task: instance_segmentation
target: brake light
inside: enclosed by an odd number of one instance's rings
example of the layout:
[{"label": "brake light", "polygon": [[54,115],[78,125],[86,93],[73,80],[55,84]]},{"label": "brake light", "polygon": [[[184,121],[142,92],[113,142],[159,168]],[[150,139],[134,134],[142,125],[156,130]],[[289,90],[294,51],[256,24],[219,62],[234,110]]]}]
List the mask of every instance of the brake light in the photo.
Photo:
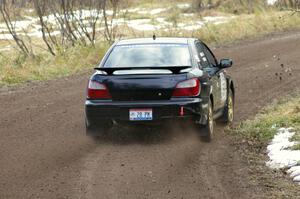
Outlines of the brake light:
[{"label": "brake light", "polygon": [[90,99],[110,99],[111,97],[111,96],[105,84],[100,83],[96,81],[90,80],[88,86],[87,93],[87,97]]},{"label": "brake light", "polygon": [[173,97],[189,97],[198,96],[200,93],[200,81],[196,78],[192,78],[194,79],[191,79],[178,83],[173,94]]}]

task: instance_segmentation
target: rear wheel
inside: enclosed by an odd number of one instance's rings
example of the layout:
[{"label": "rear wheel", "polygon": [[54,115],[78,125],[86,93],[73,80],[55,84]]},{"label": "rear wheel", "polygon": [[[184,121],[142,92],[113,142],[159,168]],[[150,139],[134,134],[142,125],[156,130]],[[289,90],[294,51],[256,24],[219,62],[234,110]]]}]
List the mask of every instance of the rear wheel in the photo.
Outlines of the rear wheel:
[{"label": "rear wheel", "polygon": [[232,123],[234,119],[234,99],[232,90],[230,89],[228,93],[227,102],[225,107],[224,108],[224,112],[222,117],[222,121],[226,124],[228,125]]},{"label": "rear wheel", "polygon": [[99,122],[96,124],[91,124],[86,121],[86,135],[90,137],[98,137],[104,134],[109,131],[112,127],[113,126],[113,122],[111,121],[105,121]]},{"label": "rear wheel", "polygon": [[201,129],[202,131],[202,135],[201,137],[202,141],[207,142],[211,142],[213,136],[214,128],[214,127],[213,110],[211,101],[210,99],[208,106],[207,120],[207,124]]}]

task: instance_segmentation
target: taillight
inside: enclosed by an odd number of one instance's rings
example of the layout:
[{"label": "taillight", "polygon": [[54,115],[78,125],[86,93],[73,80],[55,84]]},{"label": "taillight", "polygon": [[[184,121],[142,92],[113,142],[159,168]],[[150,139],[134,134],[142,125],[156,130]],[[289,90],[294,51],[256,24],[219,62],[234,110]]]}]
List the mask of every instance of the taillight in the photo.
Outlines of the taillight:
[{"label": "taillight", "polygon": [[200,81],[196,78],[192,78],[194,79],[191,79],[178,83],[173,94],[173,97],[189,97],[198,96],[200,93]]},{"label": "taillight", "polygon": [[87,92],[87,97],[90,99],[110,99],[111,97],[111,96],[105,84],[100,83],[96,81],[90,80],[88,85]]}]

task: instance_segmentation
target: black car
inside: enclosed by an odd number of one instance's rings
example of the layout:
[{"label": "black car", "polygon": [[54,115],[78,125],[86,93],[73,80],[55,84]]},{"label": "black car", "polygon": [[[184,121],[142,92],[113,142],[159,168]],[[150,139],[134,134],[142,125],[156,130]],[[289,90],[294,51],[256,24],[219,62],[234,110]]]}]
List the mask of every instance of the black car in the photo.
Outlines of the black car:
[{"label": "black car", "polygon": [[107,130],[113,125],[117,123],[121,124],[125,123],[140,124],[161,124],[168,120],[192,120],[199,129],[203,139],[207,141],[211,140],[214,128],[214,120],[218,119],[230,124],[233,120],[234,106],[234,84],[231,78],[226,73],[225,68],[232,67],[232,60],[228,59],[221,59],[219,63],[210,49],[200,40],[193,38],[157,38],[152,38],[132,39],[115,42],[104,57],[89,81],[87,91],[87,98],[85,103],[86,117],[86,128],[88,134],[92,134],[100,130]]}]

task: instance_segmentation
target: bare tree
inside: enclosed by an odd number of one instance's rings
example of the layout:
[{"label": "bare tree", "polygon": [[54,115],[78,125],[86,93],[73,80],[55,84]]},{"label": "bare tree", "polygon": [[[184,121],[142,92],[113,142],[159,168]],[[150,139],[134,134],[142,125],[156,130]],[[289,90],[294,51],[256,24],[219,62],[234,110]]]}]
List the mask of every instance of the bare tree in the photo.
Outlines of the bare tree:
[{"label": "bare tree", "polygon": [[[96,40],[97,34],[101,34],[106,41],[113,42],[117,36],[116,27],[113,22],[117,16],[122,0],[58,0],[54,1],[50,0],[0,0],[0,10],[9,31],[19,48],[24,54],[28,55],[32,53],[32,49],[26,43],[22,35],[27,35],[24,29],[22,33],[17,31],[12,19],[18,17],[16,12],[12,12],[11,9],[18,8],[22,8],[22,6],[28,6],[28,2],[34,8],[40,27],[41,36],[48,52],[54,56],[60,51],[79,44],[82,45],[94,45]],[[30,37],[25,40],[30,41]]]},{"label": "bare tree", "polygon": [[[103,15],[104,21],[105,31],[104,35],[106,40],[111,43],[115,40],[116,36],[116,29],[114,26],[113,21],[115,18],[117,14],[119,8],[120,0],[110,0],[109,2],[106,0],[104,0],[103,9]],[[112,8],[112,14],[110,17],[110,21],[107,13],[107,4],[110,3]]]},{"label": "bare tree", "polygon": [[[76,10],[74,9],[74,5],[71,7],[69,7],[69,13],[72,19],[72,25],[77,34],[81,36],[81,38],[87,39],[92,45],[94,45],[96,34],[97,23],[99,20],[102,12],[102,8],[103,8],[105,2],[100,0],[90,0],[87,2],[82,0],[78,2],[76,6]],[[88,13],[88,17],[85,17],[83,12]]]},{"label": "bare tree", "polygon": [[46,8],[48,1],[44,0],[34,0],[34,7],[38,16],[41,27],[42,36],[43,40],[47,47],[49,52],[53,55],[55,56],[57,54],[55,54],[53,45],[57,46],[57,44],[56,39],[52,37],[51,32],[44,19],[44,16],[46,12]]},{"label": "bare tree", "polygon": [[[73,46],[78,43],[85,45],[89,44],[94,45],[96,38],[97,29],[100,19],[102,19],[103,6],[105,2],[104,0],[61,0],[57,1],[43,0],[33,0],[35,10],[38,16],[41,27],[42,36],[43,40],[47,47],[49,52],[53,55],[55,55],[57,50],[68,48],[69,46]],[[60,35],[53,34],[55,28],[60,31]],[[52,20],[48,19],[50,15]]]},{"label": "bare tree", "polygon": [[13,39],[23,54],[27,56],[33,54],[32,51],[28,50],[30,49],[26,44],[24,41],[17,32],[16,29],[15,23],[12,21],[11,17],[11,13],[13,13],[13,10],[9,8],[13,8],[13,2],[4,0],[1,0],[0,3],[0,11],[7,28]]},{"label": "bare tree", "polygon": [[221,5],[223,1],[221,0],[215,0],[217,1],[210,0],[204,1],[206,0],[193,0],[192,3],[192,7],[195,11],[199,11],[207,9],[211,9],[219,7]]},{"label": "bare tree", "polygon": [[253,0],[248,0],[248,13],[253,13]]},{"label": "bare tree", "polygon": [[56,20],[59,24],[62,37],[62,43],[67,40],[72,46],[79,42],[86,44],[88,40],[88,42],[94,45],[96,34],[97,28],[97,24],[101,16],[102,10],[106,0],[91,0],[87,1],[81,0],[60,0],[59,4],[52,3],[50,7],[51,13],[55,16]]},{"label": "bare tree", "polygon": [[300,8],[300,0],[278,0],[277,3],[278,6],[287,8],[298,9]]}]

